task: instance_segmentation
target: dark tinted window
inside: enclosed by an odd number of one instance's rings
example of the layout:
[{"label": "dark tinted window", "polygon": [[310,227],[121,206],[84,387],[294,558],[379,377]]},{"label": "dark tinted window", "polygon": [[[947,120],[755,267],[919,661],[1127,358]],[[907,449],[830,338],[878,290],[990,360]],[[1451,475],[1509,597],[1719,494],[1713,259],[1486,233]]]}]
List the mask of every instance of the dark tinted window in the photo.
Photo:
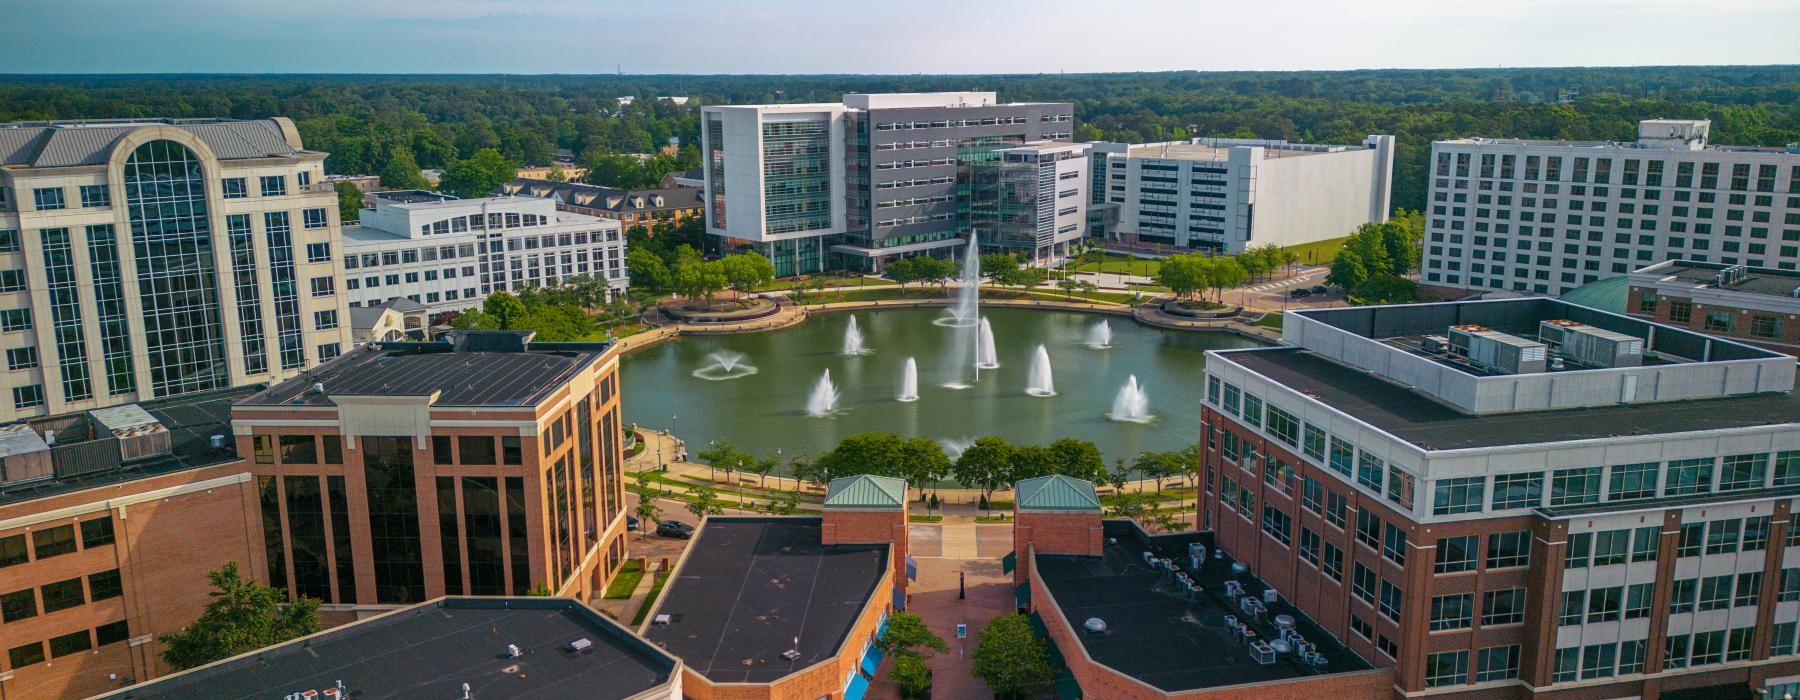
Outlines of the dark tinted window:
[{"label": "dark tinted window", "polygon": [[517,465],[522,464],[522,459],[521,438],[518,436],[502,436],[501,440],[503,463],[509,465]]},{"label": "dark tinted window", "polygon": [[15,622],[37,616],[37,608],[34,589],[28,588],[0,595],[0,619],[7,623]]},{"label": "dark tinted window", "polygon": [[29,561],[28,549],[26,544],[25,535],[21,534],[0,538],[0,568],[21,564]]},{"label": "dark tinted window", "polygon": [[127,640],[129,636],[127,621],[121,620],[116,622],[106,624],[96,628],[95,633],[98,647]]},{"label": "dark tinted window", "polygon": [[85,549],[114,543],[114,531],[111,516],[80,522],[82,546]]},{"label": "dark tinted window", "polygon": [[318,459],[315,436],[307,435],[284,435],[280,437],[281,459],[284,464],[318,464]]},{"label": "dark tinted window", "polygon": [[56,658],[88,650],[92,648],[90,633],[86,628],[79,631],[51,638],[49,644],[51,658]]},{"label": "dark tinted window", "polygon": [[323,448],[323,458],[325,464],[342,464],[342,440],[340,436],[336,435],[326,435],[321,437]]},{"label": "dark tinted window", "polygon": [[28,644],[11,648],[9,652],[10,666],[15,669],[42,662],[45,658],[42,642],[33,642]]},{"label": "dark tinted window", "polygon": [[76,548],[74,525],[64,525],[32,533],[35,552],[35,558],[40,560],[46,558],[74,552]]},{"label": "dark tinted window", "polygon": [[446,465],[454,463],[451,444],[453,440],[448,436],[432,436],[432,442],[433,464]]},{"label": "dark tinted window", "polygon": [[41,589],[43,604],[43,610],[46,614],[82,605],[85,601],[82,584],[82,579],[78,577],[44,585]]},{"label": "dark tinted window", "polygon": [[490,465],[495,464],[495,451],[493,438],[489,436],[459,436],[457,445],[461,464],[470,465]]},{"label": "dark tinted window", "polygon": [[325,515],[318,476],[286,476],[285,489],[289,535],[291,544],[295,594],[321,600],[330,600],[329,573],[324,519]]},{"label": "dark tinted window", "polygon": [[366,487],[371,536],[371,554],[378,603],[412,603],[424,600],[422,552],[419,529],[419,513],[412,455],[412,439],[405,437],[372,437],[363,438]]},{"label": "dark tinted window", "polygon": [[122,592],[122,585],[119,571],[115,569],[89,575],[88,582],[91,599],[97,601],[120,596]]}]

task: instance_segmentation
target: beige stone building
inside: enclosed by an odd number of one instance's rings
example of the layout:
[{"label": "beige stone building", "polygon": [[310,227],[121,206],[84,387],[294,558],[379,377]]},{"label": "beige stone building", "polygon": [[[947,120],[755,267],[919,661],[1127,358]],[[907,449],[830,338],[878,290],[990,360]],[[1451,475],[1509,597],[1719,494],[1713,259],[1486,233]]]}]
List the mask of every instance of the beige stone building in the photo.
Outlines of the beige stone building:
[{"label": "beige stone building", "polygon": [[0,124],[0,352],[0,421],[50,415],[289,378],[350,346],[341,264],[332,249],[341,243],[336,196],[323,174],[324,153],[306,150],[290,119],[244,121],[211,119],[107,120]]}]

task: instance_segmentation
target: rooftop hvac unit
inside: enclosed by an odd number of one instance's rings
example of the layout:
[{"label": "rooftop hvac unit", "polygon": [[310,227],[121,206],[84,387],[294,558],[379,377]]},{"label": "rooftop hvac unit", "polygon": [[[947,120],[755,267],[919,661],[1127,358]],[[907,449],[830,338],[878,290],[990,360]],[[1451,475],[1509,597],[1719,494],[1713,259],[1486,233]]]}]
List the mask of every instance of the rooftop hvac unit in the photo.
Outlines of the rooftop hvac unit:
[{"label": "rooftop hvac unit", "polygon": [[1442,335],[1426,335],[1421,338],[1421,347],[1425,352],[1433,354],[1444,354],[1449,352],[1450,343],[1448,338]]},{"label": "rooftop hvac unit", "polygon": [[1547,350],[1544,344],[1497,331],[1481,326],[1465,325],[1451,327],[1447,333],[1453,348],[1466,348],[1466,356],[1470,364],[1482,369],[1508,375],[1546,372]]},{"label": "rooftop hvac unit", "polygon": [[1540,338],[1558,349],[1560,355],[1583,365],[1608,368],[1642,366],[1645,341],[1641,338],[1568,320],[1547,320],[1540,323]]}]

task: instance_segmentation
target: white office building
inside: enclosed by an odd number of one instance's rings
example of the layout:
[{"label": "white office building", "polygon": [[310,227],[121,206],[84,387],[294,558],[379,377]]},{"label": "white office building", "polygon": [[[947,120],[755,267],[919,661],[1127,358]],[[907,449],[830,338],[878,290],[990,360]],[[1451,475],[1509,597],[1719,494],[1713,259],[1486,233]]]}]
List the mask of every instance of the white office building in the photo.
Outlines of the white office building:
[{"label": "white office building", "polygon": [[1637,142],[1587,142],[1476,138],[1434,142],[1422,282],[1428,285],[1461,289],[1500,289],[1527,293],[1554,294],[1669,259],[1790,270],[1800,263],[1800,144],[1779,148],[1708,145],[1710,122],[1702,120],[1649,120],[1640,123]]},{"label": "white office building", "polygon": [[553,286],[578,275],[606,279],[611,294],[622,293],[628,285],[624,239],[619,221],[560,211],[553,199],[513,196],[461,199],[418,190],[371,194],[372,208],[362,210],[360,224],[343,228],[345,285],[350,307],[372,307],[400,297],[423,304],[431,315],[480,307],[487,294],[496,290],[520,291],[528,286]]},{"label": "white office building", "polygon": [[1373,134],[1358,145],[1296,144],[1281,140],[1204,138],[1152,144],[1091,143],[1093,215],[1089,217],[1091,234],[1110,246],[1149,252],[1173,253],[1194,251],[1230,253],[1265,244],[1288,246],[1347,236],[1364,223],[1386,221],[1390,205],[1394,137]]}]

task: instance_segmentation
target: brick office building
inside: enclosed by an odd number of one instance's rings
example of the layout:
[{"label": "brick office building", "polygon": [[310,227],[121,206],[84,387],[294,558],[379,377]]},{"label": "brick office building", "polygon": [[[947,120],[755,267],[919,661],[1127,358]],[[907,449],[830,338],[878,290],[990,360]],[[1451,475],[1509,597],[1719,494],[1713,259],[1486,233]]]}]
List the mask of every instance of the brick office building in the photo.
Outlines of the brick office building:
[{"label": "brick office building", "polygon": [[474,333],[459,343],[365,345],[291,381],[261,390],[247,387],[0,426],[0,643],[0,700],[93,695],[166,674],[160,638],[189,624],[210,600],[205,573],[235,560],[253,578],[325,601],[320,616],[328,626],[446,594],[509,595],[543,586],[558,594],[582,596],[605,584],[624,559],[617,358],[604,344],[534,344],[515,334]]},{"label": "brick office building", "polygon": [[1793,395],[1793,358],[1686,330],[1542,299],[1298,311],[1288,314],[1283,347],[1210,353],[1203,412],[1202,523],[1224,548],[1364,658],[1395,668],[1397,692],[1491,698],[1733,697],[1789,683],[1800,670],[1794,649],[1800,585],[1800,532],[1789,515],[1800,487],[1800,398]]},{"label": "brick office building", "polygon": [[1630,315],[1775,350],[1792,355],[1800,354],[1800,272],[1678,260],[1670,260],[1634,271],[1627,277],[1629,288],[1625,310]]}]

